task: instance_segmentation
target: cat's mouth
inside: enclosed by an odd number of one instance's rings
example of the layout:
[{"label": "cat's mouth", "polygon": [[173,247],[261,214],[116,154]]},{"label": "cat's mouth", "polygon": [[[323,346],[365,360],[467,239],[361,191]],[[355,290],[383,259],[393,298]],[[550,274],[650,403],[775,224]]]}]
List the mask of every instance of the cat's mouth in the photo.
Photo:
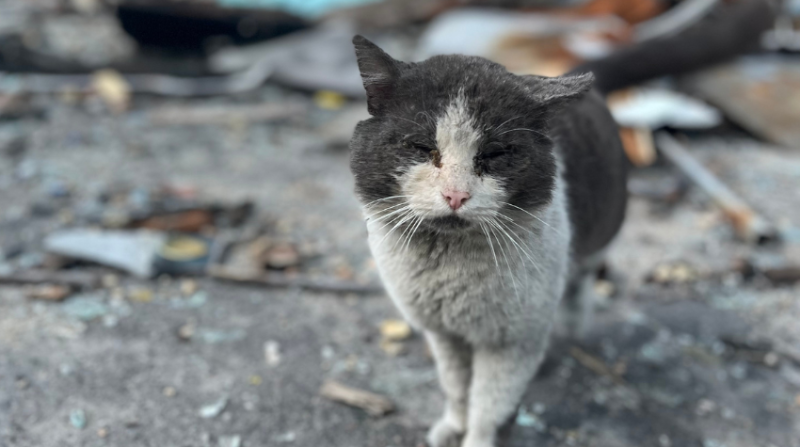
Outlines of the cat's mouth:
[{"label": "cat's mouth", "polygon": [[433,217],[426,220],[427,225],[432,229],[440,231],[451,231],[465,229],[470,227],[474,224],[471,221],[459,216],[455,214]]}]

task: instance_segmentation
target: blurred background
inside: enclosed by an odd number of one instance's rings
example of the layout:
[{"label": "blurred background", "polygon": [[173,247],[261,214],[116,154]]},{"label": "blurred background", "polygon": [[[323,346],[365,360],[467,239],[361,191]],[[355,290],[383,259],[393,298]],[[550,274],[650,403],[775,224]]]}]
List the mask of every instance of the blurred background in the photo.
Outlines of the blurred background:
[{"label": "blurred background", "polygon": [[377,446],[419,446],[443,406],[433,362],[422,338],[403,323],[380,287],[348,166],[348,141],[357,122],[368,116],[350,39],[363,32],[399,60],[418,61],[437,54],[458,53],[488,57],[519,73],[558,75],[576,68],[599,73],[632,166],[628,219],[595,286],[599,315],[586,342],[555,336],[552,350],[505,435],[510,446],[800,447],[800,157],[800,2],[745,0],[0,0],[0,446]]}]

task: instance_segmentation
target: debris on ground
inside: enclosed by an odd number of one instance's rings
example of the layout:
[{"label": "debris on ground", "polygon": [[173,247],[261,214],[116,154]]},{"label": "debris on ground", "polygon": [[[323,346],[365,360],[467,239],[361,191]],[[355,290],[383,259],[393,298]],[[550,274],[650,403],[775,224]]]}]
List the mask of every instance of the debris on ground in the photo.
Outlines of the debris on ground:
[{"label": "debris on ground", "polygon": [[288,277],[283,274],[276,274],[268,273],[255,275],[233,271],[227,268],[219,266],[213,266],[208,270],[208,275],[216,280],[245,285],[257,285],[266,287],[299,288],[319,292],[366,294],[379,294],[384,291],[381,285],[361,284],[356,282],[329,278],[318,278]]},{"label": "debris on ground", "polygon": [[268,103],[264,104],[248,105],[204,106],[192,105],[163,107],[148,112],[148,120],[155,125],[190,126],[225,125],[244,125],[257,123],[270,122],[302,116],[306,110],[306,106],[302,103],[291,103],[273,104]]},{"label": "debris on ground", "polygon": [[718,107],[732,120],[754,134],[771,142],[791,149],[800,146],[800,133],[795,125],[800,119],[800,113],[793,105],[800,101],[800,95],[796,87],[800,82],[800,72],[794,60],[785,57],[763,55],[740,59],[735,62],[710,69],[694,74],[683,81],[681,87]]},{"label": "debris on ground", "polygon": [[229,398],[224,397],[210,404],[201,407],[198,414],[201,418],[208,419],[212,419],[217,417],[224,411],[227,406],[229,402]]},{"label": "debris on ground", "polygon": [[708,105],[692,97],[665,89],[649,89],[636,89],[628,92],[622,99],[609,98],[610,107],[615,120],[622,126],[634,128],[647,128],[655,130],[665,127],[680,129],[695,129],[712,128],[722,123],[722,117],[719,111]]},{"label": "debris on ground", "polygon": [[71,425],[77,429],[84,429],[87,425],[87,418],[84,410],[80,409],[76,409],[69,412],[69,421]]},{"label": "debris on ground", "polygon": [[[198,5],[180,1],[124,0],[115,6],[96,0],[0,2],[0,368],[0,445],[56,447],[65,442],[239,447],[257,445],[423,445],[430,423],[440,416],[443,399],[430,349],[397,314],[386,296],[366,241],[362,212],[353,195],[346,148],[357,124],[370,118],[350,39],[363,32],[400,60],[415,61],[427,54],[456,51],[483,54],[520,74],[560,75],[583,63],[602,74],[617,50],[635,54],[636,43],[688,29],[687,49],[709,42],[726,61],[756,44],[770,5],[765,0],[688,0],[671,7],[656,0],[565,0],[361,1],[298,2],[287,15],[279,0],[224,0]],[[792,56],[759,54],[689,76],[659,80],[611,95],[631,169],[628,217],[593,287],[598,306],[586,337],[579,341],[554,335],[548,355],[510,424],[508,445],[611,445],[618,447],[700,445],[790,445],[799,436],[792,418],[800,405],[799,296],[800,217],[796,194],[800,165],[797,153],[767,143],[793,147]],[[732,191],[742,206],[780,233],[782,244],[741,244],[726,215],[752,239],[768,239],[726,209]],[[790,1],[763,45],[790,50],[798,23],[790,13]],[[605,92],[643,76],[642,65],[631,64],[610,84],[598,85]],[[660,135],[669,135],[696,164],[688,168],[673,152]],[[668,59],[653,51],[638,59],[657,65]],[[53,239],[69,240],[69,250],[49,250]],[[157,235],[159,243],[141,244],[141,232]],[[696,166],[718,183],[696,178]],[[242,7],[261,11],[243,19]]]},{"label": "debris on ground", "polygon": [[269,340],[264,345],[264,351],[266,363],[269,367],[274,367],[279,365],[281,361],[281,357],[280,344],[274,340]]},{"label": "debris on ground", "polygon": [[242,437],[237,435],[235,436],[224,436],[219,438],[218,447],[241,447],[242,443]]},{"label": "debris on ground", "polygon": [[381,334],[385,339],[393,341],[401,341],[410,337],[412,332],[409,324],[402,320],[390,319],[392,320],[385,320],[381,322],[380,329]]},{"label": "debris on ground", "polygon": [[94,262],[123,270],[139,277],[148,278],[154,274],[153,263],[156,254],[165,241],[165,236],[160,233],[148,231],[129,232],[125,231],[71,229],[73,230],[60,230],[49,235],[44,242],[45,249],[52,253],[71,258]]},{"label": "debris on ground", "polygon": [[370,392],[346,386],[338,382],[331,380],[327,380],[323,385],[319,392],[321,396],[334,401],[360,408],[367,412],[370,416],[377,417],[381,417],[395,410],[394,404],[386,397]]},{"label": "debris on ground", "polygon": [[45,285],[41,286],[34,286],[26,292],[28,298],[49,301],[61,301],[71,294],[72,290],[70,287],[59,285]]},{"label": "debris on ground", "polygon": [[55,271],[36,269],[27,270],[8,273],[0,273],[0,284],[39,285],[46,285],[50,284],[67,286],[75,290],[87,290],[96,288],[100,283],[101,278],[99,274],[87,271],[74,271],[70,270],[62,271]]},{"label": "debris on ground", "polygon": [[665,156],[672,163],[695,184],[704,190],[721,209],[724,214],[731,222],[738,236],[744,240],[751,242],[762,243],[775,240],[778,234],[776,229],[765,218],[761,216],[708,170],[703,167],[679,142],[667,133],[661,132],[656,136],[656,142],[659,149]]},{"label": "debris on ground", "polygon": [[125,79],[117,72],[113,70],[101,70],[94,74],[92,82],[92,88],[103,100],[111,111],[118,114],[127,111],[130,105],[131,97],[130,87]]}]

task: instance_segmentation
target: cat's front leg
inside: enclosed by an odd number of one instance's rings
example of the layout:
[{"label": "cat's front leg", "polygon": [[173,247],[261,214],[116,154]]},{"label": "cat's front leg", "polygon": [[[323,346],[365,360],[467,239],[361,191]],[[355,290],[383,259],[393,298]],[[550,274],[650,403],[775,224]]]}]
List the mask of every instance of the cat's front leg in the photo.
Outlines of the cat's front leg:
[{"label": "cat's front leg", "polygon": [[543,358],[546,347],[546,336],[542,340],[532,341],[505,347],[492,347],[476,348],[473,355],[472,371],[473,375],[469,399],[469,409],[468,430],[461,447],[495,447],[497,430],[513,416],[529,383]]},{"label": "cat's front leg", "polygon": [[441,386],[447,397],[444,416],[430,429],[428,436],[428,443],[430,447],[458,447],[466,430],[469,386],[471,373],[471,349],[466,343],[457,338],[432,332],[427,332],[426,337],[435,359]]}]

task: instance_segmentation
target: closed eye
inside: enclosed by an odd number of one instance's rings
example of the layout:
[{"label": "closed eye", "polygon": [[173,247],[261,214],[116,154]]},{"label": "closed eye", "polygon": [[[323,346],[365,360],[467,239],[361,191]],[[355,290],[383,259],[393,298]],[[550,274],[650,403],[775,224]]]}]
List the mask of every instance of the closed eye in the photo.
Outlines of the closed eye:
[{"label": "closed eye", "polygon": [[403,147],[410,149],[416,149],[428,153],[433,152],[434,148],[422,143],[411,141],[405,140],[407,141],[403,141]]},{"label": "closed eye", "polygon": [[482,160],[494,159],[495,158],[501,157],[508,154],[511,151],[505,150],[499,150],[501,151],[496,151],[485,153],[481,153],[478,157]]}]

